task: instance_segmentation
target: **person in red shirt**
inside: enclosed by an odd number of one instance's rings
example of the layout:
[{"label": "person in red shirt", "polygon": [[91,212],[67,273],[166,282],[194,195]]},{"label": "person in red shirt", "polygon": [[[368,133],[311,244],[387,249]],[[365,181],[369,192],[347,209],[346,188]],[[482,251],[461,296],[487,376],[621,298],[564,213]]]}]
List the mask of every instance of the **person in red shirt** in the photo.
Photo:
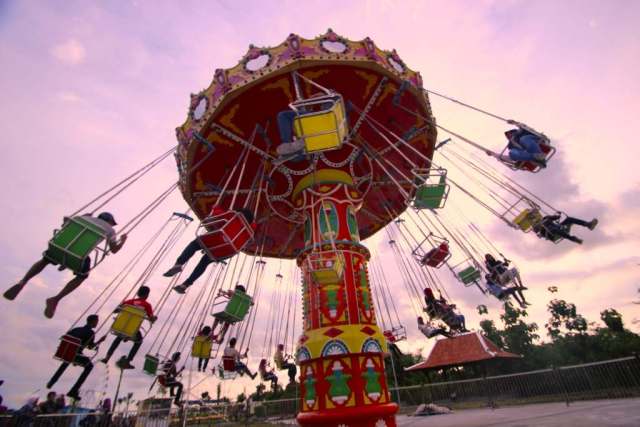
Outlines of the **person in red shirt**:
[{"label": "person in red shirt", "polygon": [[[141,286],[137,293],[137,298],[135,298],[123,301],[122,303],[115,312],[118,312],[122,306],[128,305],[142,308],[146,312],[147,320],[153,323],[156,319],[151,304],[147,300],[150,293],[150,288],[146,286]],[[131,362],[142,345],[143,337],[140,331],[137,331],[136,336],[133,340],[133,345],[128,355],[118,360],[117,365],[122,369],[135,369]],[[101,362],[106,364],[120,344],[125,338],[117,335],[107,352],[106,357],[101,360]]]},{"label": "person in red shirt", "polygon": [[[205,272],[208,265],[213,262],[221,262],[235,255],[235,252],[226,256],[214,259],[210,257],[207,253],[203,253],[202,257],[193,271],[183,283],[173,288],[178,293],[184,294],[187,288],[190,286]],[[202,249],[198,237],[190,242],[177,259],[175,265],[168,270],[163,276],[170,277],[182,272],[184,266],[188,261],[197,251]],[[235,210],[241,213],[254,231],[256,228],[254,221],[254,216],[250,209],[240,208]],[[216,206],[211,210],[210,218],[228,212],[224,209]],[[209,232],[215,231],[210,228]]]}]

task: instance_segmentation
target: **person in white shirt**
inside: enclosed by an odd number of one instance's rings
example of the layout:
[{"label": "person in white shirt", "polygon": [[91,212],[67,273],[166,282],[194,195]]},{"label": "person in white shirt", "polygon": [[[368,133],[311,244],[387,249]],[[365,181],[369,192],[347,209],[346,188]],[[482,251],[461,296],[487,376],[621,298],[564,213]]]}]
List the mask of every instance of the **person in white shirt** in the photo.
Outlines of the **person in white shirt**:
[{"label": "person in white shirt", "polygon": [[432,338],[438,335],[441,335],[451,339],[452,335],[443,328],[438,328],[433,326],[432,322],[425,323],[422,317],[417,318],[418,325],[418,329],[428,338]]},{"label": "person in white shirt", "polygon": [[225,348],[223,355],[224,357],[233,358],[235,365],[235,371],[241,375],[248,374],[253,380],[256,377],[257,373],[252,373],[248,368],[241,360],[247,358],[248,349],[244,354],[239,353],[235,346],[237,341],[235,337],[229,340],[229,346]]},{"label": "person in white shirt", "polygon": [[[113,227],[117,224],[112,214],[108,212],[102,212],[96,218],[89,214],[82,215],[81,218],[99,227],[105,234],[109,250],[112,254],[118,252],[124,244],[127,238],[126,234],[121,235],[120,240],[116,239],[116,233]],[[76,273],[75,277],[65,285],[65,286],[57,295],[46,300],[45,317],[50,318],[54,316],[57,305],[60,300],[72,292],[83,282],[88,278],[91,265],[91,256],[85,258],[81,271]],[[9,300],[14,300],[30,280],[41,272],[49,264],[57,265],[51,258],[47,256],[47,251],[45,251],[43,258],[36,262],[19,282],[10,288],[4,293],[4,297]],[[68,218],[64,218],[66,223]],[[63,265],[60,269],[64,269]]]}]

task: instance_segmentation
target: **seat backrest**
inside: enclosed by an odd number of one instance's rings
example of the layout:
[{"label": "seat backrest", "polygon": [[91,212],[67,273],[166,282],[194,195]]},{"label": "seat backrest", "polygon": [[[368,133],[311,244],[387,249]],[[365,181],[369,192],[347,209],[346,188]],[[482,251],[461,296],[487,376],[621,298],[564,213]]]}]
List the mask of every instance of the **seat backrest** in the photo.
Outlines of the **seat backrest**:
[{"label": "seat backrest", "polygon": [[460,279],[464,284],[468,284],[473,282],[479,279],[481,275],[480,271],[478,270],[473,266],[469,266],[458,273],[458,276]]},{"label": "seat backrest", "polygon": [[194,339],[192,346],[192,357],[201,358],[209,358],[211,351],[213,342],[209,336],[197,335]]},{"label": "seat backrest", "polygon": [[123,337],[133,339],[136,335],[146,317],[146,313],[144,309],[140,307],[129,305],[124,305],[120,307],[120,311],[117,315],[111,327],[111,331],[115,334]]},{"label": "seat backrest", "polygon": [[235,371],[236,366],[235,359],[233,356],[223,356],[222,359],[223,369],[226,371]]},{"label": "seat backrest", "polygon": [[81,348],[81,340],[78,338],[68,334],[66,334],[60,338],[60,343],[54,356],[55,359],[61,360],[65,362],[72,363],[79,352]]},{"label": "seat backrest", "polygon": [[300,114],[294,118],[294,132],[298,138],[304,138],[305,148],[308,153],[338,148],[342,143],[347,131],[346,126],[344,104],[341,97],[326,100],[333,103],[330,108],[314,112]]},{"label": "seat backrest", "polygon": [[252,302],[252,298],[245,293],[236,290],[226,306],[224,312],[228,315],[238,320],[239,321],[244,319],[248,312]]},{"label": "seat backrest", "polygon": [[439,183],[437,184],[426,184],[419,187],[416,191],[414,202],[415,207],[423,209],[436,209],[440,207],[446,190],[446,183]]}]

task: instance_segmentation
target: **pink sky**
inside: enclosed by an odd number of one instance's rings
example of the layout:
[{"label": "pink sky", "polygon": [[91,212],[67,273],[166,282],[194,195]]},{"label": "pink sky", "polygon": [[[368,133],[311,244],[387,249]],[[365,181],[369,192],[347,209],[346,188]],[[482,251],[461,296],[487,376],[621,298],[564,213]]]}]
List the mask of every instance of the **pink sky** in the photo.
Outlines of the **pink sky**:
[{"label": "pink sky", "polygon": [[[3,287],[11,286],[40,255],[59,219],[123,176],[174,144],[174,128],[186,118],[189,94],[208,86],[216,68],[234,66],[251,43],[261,47],[279,44],[292,32],[308,38],[325,32],[328,27],[354,41],[369,36],[382,48],[395,48],[406,63],[423,74],[425,86],[533,125],[556,139],[560,153],[546,172],[520,178],[534,191],[569,213],[603,221],[595,233],[582,232],[586,242],[582,248],[567,242],[554,246],[508,229],[457,195],[456,199],[518,264],[529,287],[530,319],[543,326],[547,318],[545,303],[552,297],[569,299],[590,321],[597,321],[599,311],[612,306],[623,312],[627,327],[638,330],[631,320],[640,317],[640,306],[630,302],[639,299],[640,175],[636,163],[640,153],[633,129],[640,108],[640,32],[640,3],[633,1],[482,1],[402,2],[398,1],[340,2],[339,10],[325,2],[130,2],[0,2],[0,124],[3,136],[2,193],[0,256],[4,261],[0,271]],[[186,209],[177,193],[133,235],[124,250],[97,269],[83,287],[62,303],[54,320],[41,316],[45,298],[54,294],[69,277],[51,268],[34,281],[14,303],[0,300],[0,325],[4,330],[0,361],[0,377],[6,380],[0,391],[10,405],[18,405],[44,384],[58,365],[51,359],[57,340],[78,314],[172,211]],[[433,98],[432,103],[438,122],[497,148],[502,144],[502,124]],[[110,208],[123,222],[178,176],[171,160]],[[491,318],[497,318],[498,303],[458,284],[443,274],[449,292],[466,314],[470,327],[477,327],[476,304],[488,304]],[[411,310],[396,272],[391,286],[402,296],[397,301],[411,339],[400,347],[427,352],[430,345],[418,335]],[[143,399],[150,380],[138,372],[127,376],[124,386]],[[105,384],[105,368],[98,365],[85,387],[101,391]],[[250,366],[257,366],[265,331],[256,329]],[[245,379],[223,387],[234,396],[245,387],[250,393],[255,387]],[[65,392],[79,372],[71,368],[54,389]],[[365,243],[376,252],[386,253],[383,233]],[[270,260],[265,276],[271,283],[280,264]],[[158,275],[151,284],[158,294],[167,282]],[[215,381],[207,380],[196,391],[215,391]],[[115,370],[111,368],[109,394],[114,389]],[[258,324],[266,324],[267,311],[259,313]],[[545,290],[552,284],[560,291],[553,295]],[[290,265],[282,263],[288,282]],[[145,345],[136,364],[140,367]]]}]

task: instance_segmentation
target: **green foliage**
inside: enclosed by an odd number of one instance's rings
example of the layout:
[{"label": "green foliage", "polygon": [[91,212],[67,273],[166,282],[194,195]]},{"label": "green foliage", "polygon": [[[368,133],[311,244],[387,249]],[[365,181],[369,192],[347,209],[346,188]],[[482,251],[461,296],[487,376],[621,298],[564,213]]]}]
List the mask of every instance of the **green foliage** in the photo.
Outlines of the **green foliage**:
[{"label": "green foliage", "polygon": [[617,310],[613,309],[606,309],[600,313],[601,320],[604,322],[608,329],[612,332],[624,332],[624,327],[621,314]]},{"label": "green foliage", "polygon": [[501,318],[504,328],[499,330],[492,320],[485,319],[480,322],[484,335],[499,346],[509,351],[523,355],[523,359],[515,363],[504,363],[497,367],[497,373],[546,368],[550,366],[557,366],[598,361],[613,358],[629,356],[640,349],[640,336],[625,329],[621,314],[612,307],[599,313],[605,327],[592,326],[578,311],[575,304],[562,300],[554,299],[548,303],[547,307],[550,317],[545,326],[548,335],[552,341],[548,343],[538,343],[539,336],[535,333],[538,328],[535,323],[527,323],[523,320],[527,317],[527,311],[515,308],[509,303],[505,304]]}]

